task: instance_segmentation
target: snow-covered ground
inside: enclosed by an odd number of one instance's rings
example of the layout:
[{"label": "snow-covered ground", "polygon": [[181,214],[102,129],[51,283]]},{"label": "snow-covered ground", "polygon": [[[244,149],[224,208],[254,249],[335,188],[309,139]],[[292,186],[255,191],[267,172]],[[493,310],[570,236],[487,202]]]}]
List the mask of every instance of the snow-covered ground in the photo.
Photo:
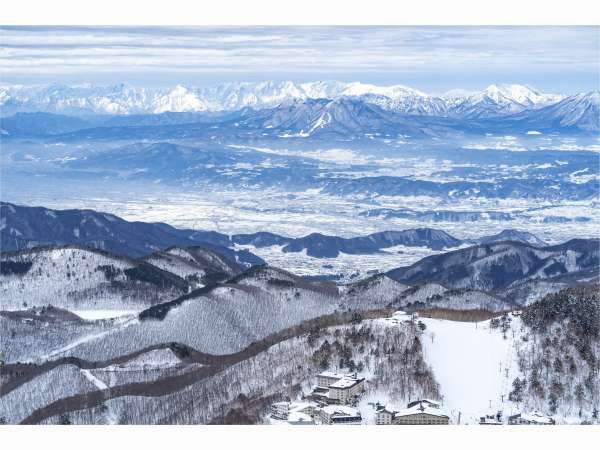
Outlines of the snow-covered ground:
[{"label": "snow-covered ground", "polygon": [[108,387],[104,382],[93,375],[89,370],[85,369],[80,369],[82,374],[99,389],[102,390],[108,389]]},{"label": "snow-covered ground", "polygon": [[[315,232],[346,237],[352,237],[387,230],[399,230],[425,226],[441,229],[461,239],[478,237],[497,233],[508,227],[526,230],[550,243],[559,243],[574,237],[596,237],[600,218],[595,203],[591,200],[554,202],[535,199],[488,199],[482,198],[462,199],[457,203],[446,203],[437,198],[421,196],[390,196],[380,195],[373,199],[359,195],[342,197],[324,194],[320,189],[308,189],[303,192],[290,192],[273,188],[238,190],[184,191],[167,186],[143,187],[107,186],[99,193],[98,189],[65,181],[64,185],[21,186],[17,189],[10,182],[3,186],[5,200],[28,205],[42,205],[49,208],[89,208],[118,215],[126,220],[168,223],[176,227],[217,231],[228,234],[268,231],[292,237],[299,237]],[[520,217],[511,221],[482,220],[475,222],[426,222],[409,218],[364,217],[359,213],[379,208],[426,210],[476,211],[482,212],[495,211],[508,213],[527,212],[531,219]],[[554,216],[575,217],[583,216],[592,219],[588,222],[546,223],[543,219]],[[128,196],[122,194],[127,188]]]},{"label": "snow-covered ground", "polygon": [[140,310],[72,310],[72,312],[80,317],[85,320],[92,320],[109,319],[128,315],[132,315],[137,314]]},{"label": "snow-covered ground", "polygon": [[61,356],[66,352],[80,345],[106,336],[114,332],[139,322],[137,317],[132,317],[122,316],[124,317],[115,319],[114,327],[108,329],[97,333],[86,335],[75,340],[62,347],[59,348],[39,358],[42,361],[56,358]]},{"label": "snow-covered ground", "polygon": [[306,251],[286,253],[282,251],[283,246],[277,245],[259,248],[249,245],[237,245],[236,249],[246,249],[259,256],[272,266],[281,267],[297,275],[304,276],[309,275],[332,276],[341,275],[340,282],[344,282],[364,278],[373,272],[385,272],[400,266],[410,265],[427,256],[441,252],[424,247],[409,247],[400,245],[384,249],[377,254],[367,255],[353,255],[341,253],[336,258],[317,258],[308,256]]},{"label": "snow-covered ground", "polygon": [[426,362],[432,366],[436,380],[440,383],[443,400],[443,407],[456,424],[460,413],[460,424],[471,424],[478,423],[481,416],[502,410],[507,414],[513,410],[513,405],[507,400],[513,379],[518,375],[516,352],[519,336],[518,332],[513,336],[512,329],[508,331],[505,340],[500,329],[490,329],[490,322],[461,322],[437,319],[421,318],[426,327],[422,340]]}]

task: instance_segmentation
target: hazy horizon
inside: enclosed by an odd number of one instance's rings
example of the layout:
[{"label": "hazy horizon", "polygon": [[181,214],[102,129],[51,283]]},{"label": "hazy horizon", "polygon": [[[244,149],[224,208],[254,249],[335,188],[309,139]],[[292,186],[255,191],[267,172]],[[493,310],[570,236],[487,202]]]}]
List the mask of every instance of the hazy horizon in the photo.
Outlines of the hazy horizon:
[{"label": "hazy horizon", "polygon": [[379,85],[401,84],[435,95],[455,89],[479,91],[491,84],[522,84],[547,92],[574,93],[598,89],[597,56],[598,52],[597,27],[574,26],[542,27],[401,27],[348,26],[319,27],[11,27],[1,26],[2,42],[0,53],[1,80],[3,84],[74,84],[89,83],[101,85],[126,84],[147,87],[168,87],[178,84],[201,87],[236,81],[280,81],[307,82],[320,80],[357,81]]}]

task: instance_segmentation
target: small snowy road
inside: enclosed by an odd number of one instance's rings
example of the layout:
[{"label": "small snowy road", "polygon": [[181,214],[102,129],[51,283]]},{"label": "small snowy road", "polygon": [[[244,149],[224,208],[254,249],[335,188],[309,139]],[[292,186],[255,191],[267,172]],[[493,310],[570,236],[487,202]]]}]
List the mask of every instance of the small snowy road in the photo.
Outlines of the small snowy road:
[{"label": "small snowy road", "polygon": [[81,337],[72,342],[45,355],[40,358],[41,361],[51,360],[61,356],[68,351],[82,344],[102,337],[117,330],[122,329],[138,322],[137,316],[124,316],[124,320],[116,326],[107,330]]},{"label": "small snowy road", "polygon": [[94,376],[89,370],[85,369],[80,369],[81,373],[100,390],[104,390],[109,389],[108,385],[107,385],[101,380]]}]

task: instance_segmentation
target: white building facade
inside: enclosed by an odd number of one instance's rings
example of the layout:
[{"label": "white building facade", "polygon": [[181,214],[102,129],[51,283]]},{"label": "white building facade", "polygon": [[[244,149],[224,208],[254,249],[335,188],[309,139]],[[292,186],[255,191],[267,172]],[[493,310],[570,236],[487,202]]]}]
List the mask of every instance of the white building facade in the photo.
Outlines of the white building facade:
[{"label": "white building facade", "polygon": [[355,408],[343,405],[328,405],[318,410],[318,413],[321,423],[325,425],[341,425],[345,424],[352,425],[362,424],[362,417],[360,411]]},{"label": "white building facade", "polygon": [[329,398],[334,403],[345,404],[349,403],[364,392],[364,378],[344,377],[329,386]]}]

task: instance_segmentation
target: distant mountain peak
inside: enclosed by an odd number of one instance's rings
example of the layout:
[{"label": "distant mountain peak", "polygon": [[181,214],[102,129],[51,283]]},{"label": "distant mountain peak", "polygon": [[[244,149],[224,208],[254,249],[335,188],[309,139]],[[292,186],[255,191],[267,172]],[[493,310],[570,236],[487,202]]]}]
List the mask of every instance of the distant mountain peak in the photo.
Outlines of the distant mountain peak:
[{"label": "distant mountain peak", "polygon": [[576,97],[582,100],[588,101],[592,104],[596,105],[600,105],[600,91],[590,91],[592,92],[577,94]]},{"label": "distant mountain peak", "polygon": [[479,243],[484,244],[496,242],[507,241],[511,241],[520,242],[537,246],[542,247],[548,244],[533,234],[532,233],[515,229],[505,229],[497,234],[489,236],[485,236],[479,239]]},{"label": "distant mountain peak", "polygon": [[299,83],[288,81],[265,81],[256,83],[244,82],[226,83],[215,87],[199,88],[178,84],[170,88],[141,88],[122,83],[108,86],[95,86],[89,83],[68,86],[55,83],[43,86],[0,85],[0,103],[5,114],[37,111],[67,114],[109,114],[118,115],[175,112],[232,111],[250,107],[256,109],[271,108],[279,105],[318,99],[329,99],[352,98],[390,110],[406,114],[442,116],[462,113],[480,115],[477,111],[471,113],[471,108],[485,108],[485,115],[515,113],[529,107],[545,106],[562,100],[565,96],[553,94],[543,94],[533,88],[516,84],[492,84],[479,93],[455,92],[438,97],[401,84],[382,86],[362,82],[318,81]]},{"label": "distant mountain peak", "polygon": [[558,101],[565,97],[554,94],[543,94],[531,87],[517,84],[492,84],[482,91],[479,95],[485,95],[498,103],[515,102],[525,106],[543,104],[547,104],[551,102]]},{"label": "distant mountain peak", "polygon": [[342,95],[349,96],[360,96],[368,94],[382,95],[392,99],[409,96],[424,97],[430,97],[428,94],[403,85],[379,86],[358,82],[353,82],[346,84],[342,92]]}]

